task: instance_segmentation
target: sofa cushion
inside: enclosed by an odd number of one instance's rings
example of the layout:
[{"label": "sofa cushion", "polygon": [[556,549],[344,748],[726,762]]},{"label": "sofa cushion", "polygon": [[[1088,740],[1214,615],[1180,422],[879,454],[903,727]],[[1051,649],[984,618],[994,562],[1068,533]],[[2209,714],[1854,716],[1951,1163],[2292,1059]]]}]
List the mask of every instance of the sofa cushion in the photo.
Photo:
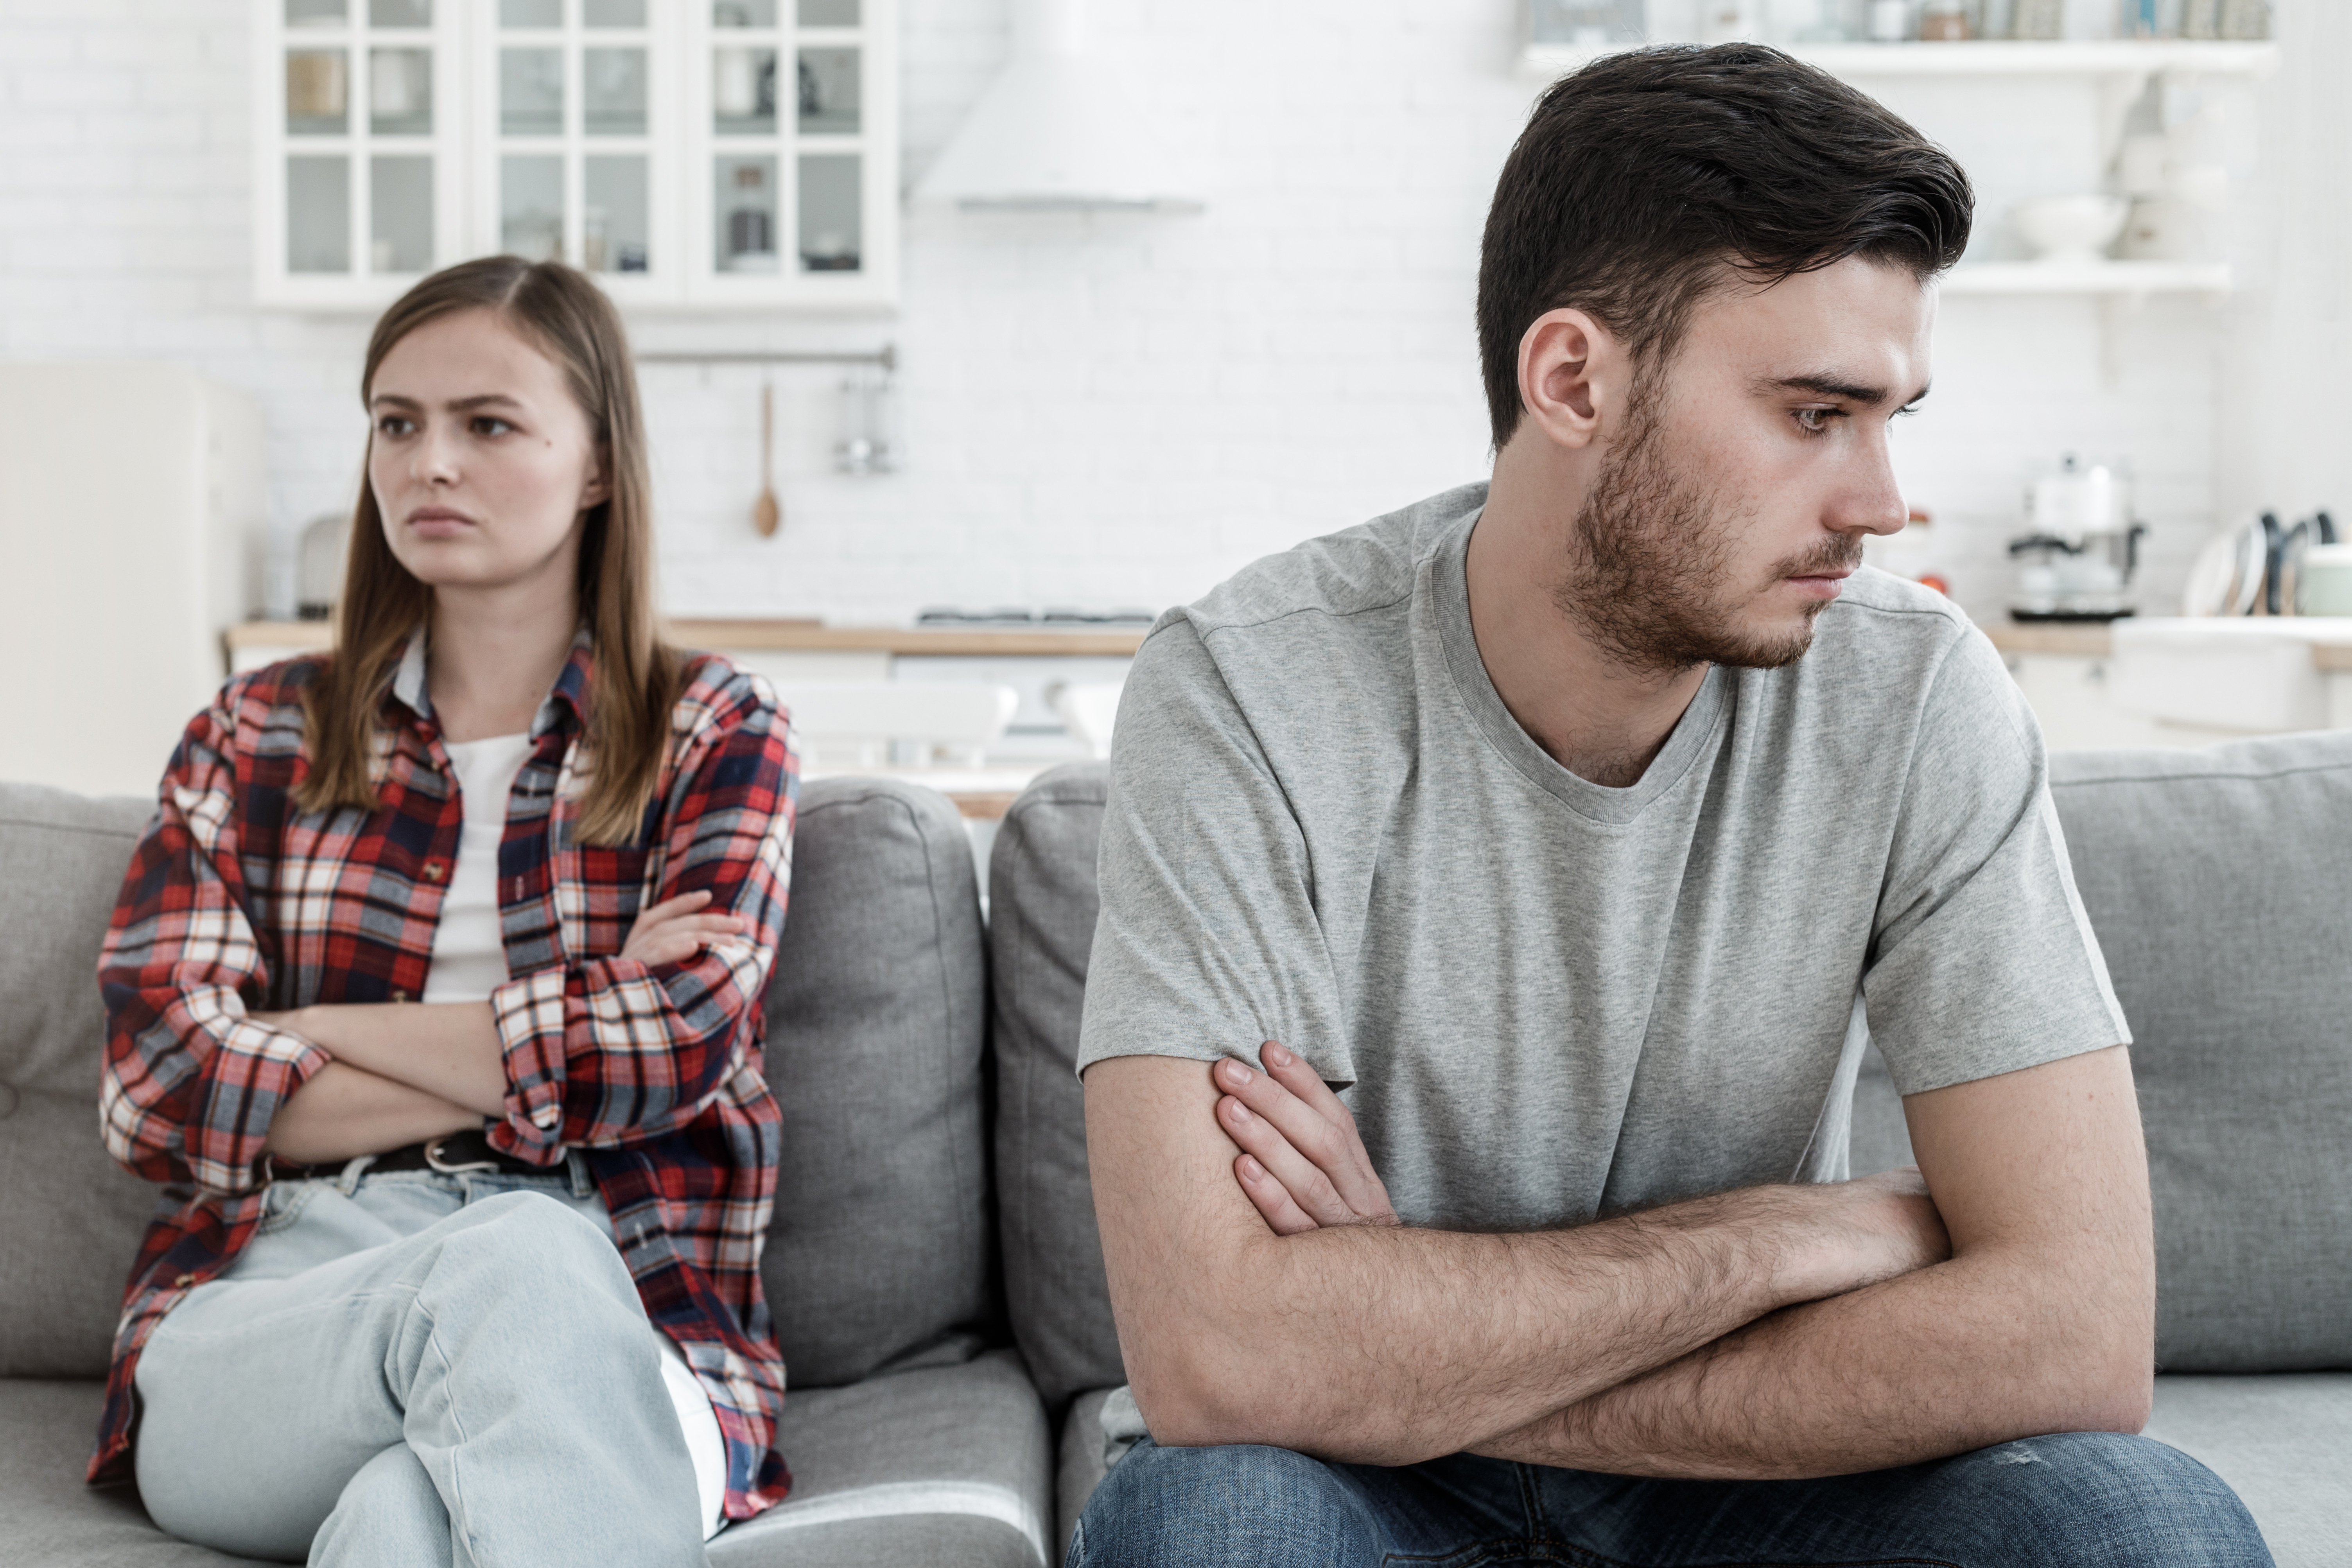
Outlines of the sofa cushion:
[{"label": "sofa cushion", "polygon": [[1096,863],[1108,770],[1100,762],[1054,768],[1035,780],[1007,812],[992,851],[990,947],[994,991],[992,1028],[999,1094],[995,1144],[1006,1294],[1016,1340],[1051,1413],[1080,1391],[1124,1383],[1087,1174],[1082,1089],[1075,1069],[1087,972],[1097,910]]},{"label": "sofa cushion", "polygon": [[[886,1374],[848,1388],[800,1392],[787,1399],[778,1438],[795,1472],[793,1489],[784,1505],[722,1532],[709,1547],[713,1568],[861,1568],[878,1563],[958,1563],[978,1568],[1045,1568],[1052,1512],[1049,1443],[1044,1414],[1013,1352],[999,1350],[963,1364]],[[104,1392],[97,1382],[12,1380],[0,1384],[0,1550],[8,1563],[51,1568],[223,1568],[252,1562],[177,1541],[151,1523],[130,1488],[93,1489],[82,1483],[82,1469]]]},{"label": "sofa cushion", "polygon": [[29,1568],[225,1568],[254,1562],[178,1541],[152,1524],[130,1486],[94,1489],[84,1483],[84,1470],[105,1394],[100,1381],[0,1381],[0,1559]]},{"label": "sofa cushion", "polygon": [[846,1388],[799,1392],[787,1398],[778,1440],[793,1470],[793,1489],[784,1503],[754,1520],[729,1527],[709,1548],[712,1568],[848,1568],[852,1565],[955,1563],[979,1568],[1045,1568],[1052,1515],[1050,1446],[1044,1411],[1013,1352],[997,1350],[962,1365],[891,1373]]},{"label": "sofa cushion", "polygon": [[2055,753],[2051,779],[2082,898],[2135,1037],[2132,1054],[2148,1147],[2158,1240],[2158,1363],[2170,1372],[2279,1372],[2352,1365],[2352,732],[2263,739],[2195,750]]},{"label": "sofa cushion", "polygon": [[2156,1382],[2154,1412],[2145,1434],[2189,1453],[2220,1475],[2247,1504],[2281,1568],[2339,1568],[2352,1562],[2352,1373],[2308,1373],[2238,1376],[2159,1376]]},{"label": "sofa cushion", "polygon": [[1056,1455],[1055,1507],[1058,1549],[1066,1559],[1073,1531],[1087,1501],[1107,1473],[1110,1457],[1102,1426],[1102,1410],[1114,1389],[1097,1389],[1080,1394],[1072,1400],[1061,1428]]},{"label": "sofa cushion", "polygon": [[0,1232],[0,1376],[87,1377],[104,1373],[125,1281],[156,1190],[116,1166],[100,1142],[97,1103],[104,1023],[95,976],[99,951],[136,837],[153,809],[151,802],[123,798],[95,800],[37,785],[0,784],[0,1191],[9,1194],[13,1217]]},{"label": "sofa cushion", "polygon": [[991,1283],[981,1069],[986,1030],[986,987],[977,885],[969,842],[953,805],[934,791],[893,781],[841,777],[810,783],[800,795],[789,909],[768,997],[765,1072],[783,1114],[778,1194],[761,1274],[793,1386],[843,1384],[980,1327],[990,1319]]}]

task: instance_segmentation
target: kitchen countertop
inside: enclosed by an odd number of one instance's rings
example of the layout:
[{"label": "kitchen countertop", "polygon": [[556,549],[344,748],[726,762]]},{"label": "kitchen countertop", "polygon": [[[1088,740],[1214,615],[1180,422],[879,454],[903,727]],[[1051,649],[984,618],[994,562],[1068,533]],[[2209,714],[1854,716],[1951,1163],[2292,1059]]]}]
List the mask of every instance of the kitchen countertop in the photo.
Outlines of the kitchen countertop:
[{"label": "kitchen countertop", "polygon": [[[1981,627],[1997,649],[2007,655],[2041,655],[2103,658],[2112,654],[2112,637],[2105,625],[1996,622]],[[2352,672],[2352,641],[2313,642],[2310,656],[2314,668],[2322,673]]]},{"label": "kitchen countertop", "polygon": [[2004,654],[2032,654],[2105,658],[2111,654],[2111,637],[2107,626],[2100,624],[2032,623],[1995,622],[1981,626],[1990,640]]},{"label": "kitchen countertop", "polygon": [[[1134,654],[1147,632],[1144,627],[900,626],[835,626],[811,620],[769,619],[682,619],[670,624],[675,636],[688,646],[753,650],[879,652],[908,655],[1123,657]],[[1996,622],[1982,628],[2003,654],[2032,654],[2100,658],[2111,654],[2111,637],[2105,626]],[[253,621],[229,626],[224,637],[228,649],[308,649],[325,644],[327,623]],[[2352,672],[2352,643],[2321,643],[2312,647],[2313,665],[2323,672]]]},{"label": "kitchen countertop", "polygon": [[[670,622],[671,634],[684,646],[724,650],[876,652],[901,655],[1124,657],[1134,654],[1149,629],[1140,626],[835,626],[811,620],[767,619],[682,619]],[[329,638],[328,622],[252,621],[230,626],[224,635],[228,649],[282,649],[297,651],[322,647]]]}]

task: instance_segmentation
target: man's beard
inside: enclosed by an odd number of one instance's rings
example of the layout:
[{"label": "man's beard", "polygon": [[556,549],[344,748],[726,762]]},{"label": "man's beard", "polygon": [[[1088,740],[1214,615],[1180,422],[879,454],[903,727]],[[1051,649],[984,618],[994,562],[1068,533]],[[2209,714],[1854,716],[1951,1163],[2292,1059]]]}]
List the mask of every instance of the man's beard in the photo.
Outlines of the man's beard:
[{"label": "man's beard", "polygon": [[[1554,604],[1617,661],[1638,670],[1672,672],[1707,663],[1755,668],[1776,668],[1800,658],[1811,646],[1814,618],[1832,600],[1809,603],[1797,627],[1744,636],[1737,621],[1753,590],[1730,579],[1729,543],[1743,506],[1677,474],[1662,438],[1664,426],[1650,397],[1636,397],[1627,438],[1606,459],[1572,525],[1569,564],[1553,589]],[[1773,566],[1766,582],[1844,572],[1860,563],[1860,535],[1842,534]]]}]

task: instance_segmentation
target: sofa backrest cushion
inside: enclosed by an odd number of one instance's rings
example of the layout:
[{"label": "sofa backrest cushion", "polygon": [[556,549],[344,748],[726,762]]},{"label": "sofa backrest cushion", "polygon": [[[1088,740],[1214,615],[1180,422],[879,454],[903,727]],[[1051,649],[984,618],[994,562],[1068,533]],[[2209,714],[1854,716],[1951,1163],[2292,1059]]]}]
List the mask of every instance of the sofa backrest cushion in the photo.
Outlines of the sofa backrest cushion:
[{"label": "sofa backrest cushion", "polygon": [[994,992],[992,1028],[998,1098],[995,1146],[1006,1296],[1015,1339],[1052,1414],[1076,1393],[1126,1382],[1111,1314],[1087,1173],[1083,1096],[1075,1064],[1086,979],[1097,909],[1096,868],[1108,765],[1087,762],[1055,768],[1034,782],[1007,812],[992,851],[989,941]]},{"label": "sofa backrest cushion", "polygon": [[[981,1069],[987,1025],[982,933],[970,845],[953,808],[937,793],[890,781],[813,782],[802,791],[788,919],[770,989],[766,1072],[782,1110],[779,1195],[762,1271],[792,1383],[810,1387],[855,1381],[877,1366],[965,1340],[992,1316]],[[152,807],[141,800],[95,800],[31,785],[0,785],[0,1192],[9,1194],[9,1218],[0,1227],[0,1375],[103,1376],[125,1278],[158,1191],[113,1163],[99,1140],[97,1097],[104,1030],[95,973],[98,952],[131,851]]]},{"label": "sofa backrest cushion", "polygon": [[2135,1037],[2132,1055],[2150,1159],[2158,1251],[2158,1363],[2165,1371],[2236,1373],[2352,1366],[2352,732],[2248,741],[2203,749],[2053,753],[2051,779],[2079,889]]},{"label": "sofa backrest cushion", "polygon": [[125,1281],[157,1190],[117,1166],[100,1144],[97,1102],[105,1021],[95,978],[99,951],[132,849],[153,805],[132,798],[91,799],[41,786],[0,784],[0,1194],[6,1194],[7,1217],[0,1226],[0,1376],[92,1377],[104,1375]]},{"label": "sofa backrest cushion", "polygon": [[831,1386],[856,1381],[885,1363],[921,1355],[982,1330],[991,1319],[992,1283],[982,1075],[987,1021],[982,933],[971,843],[952,805],[932,790],[877,778],[836,778],[809,783],[800,794],[788,915],[769,990],[765,1072],[783,1115],[778,1195],[761,1273],[793,1386]]}]

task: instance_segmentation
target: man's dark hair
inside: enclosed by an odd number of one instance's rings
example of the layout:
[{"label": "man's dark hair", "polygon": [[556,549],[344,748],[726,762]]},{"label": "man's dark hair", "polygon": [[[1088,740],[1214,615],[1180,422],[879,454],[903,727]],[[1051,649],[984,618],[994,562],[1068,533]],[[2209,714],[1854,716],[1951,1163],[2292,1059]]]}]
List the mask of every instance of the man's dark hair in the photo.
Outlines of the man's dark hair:
[{"label": "man's dark hair", "polygon": [[1569,306],[1587,310],[1625,342],[1638,363],[1654,366],[1674,350],[1703,295],[1733,275],[1764,285],[1855,257],[1909,269],[1924,281],[1957,262],[1969,235],[1974,193],[1957,161],[1856,88],[1766,46],[1658,47],[1605,57],[1557,81],[1543,94],[1500,174],[1484,235],[1476,309],[1482,365],[1496,448],[1510,437],[1522,416],[1517,362],[1524,331],[1543,312]]}]

